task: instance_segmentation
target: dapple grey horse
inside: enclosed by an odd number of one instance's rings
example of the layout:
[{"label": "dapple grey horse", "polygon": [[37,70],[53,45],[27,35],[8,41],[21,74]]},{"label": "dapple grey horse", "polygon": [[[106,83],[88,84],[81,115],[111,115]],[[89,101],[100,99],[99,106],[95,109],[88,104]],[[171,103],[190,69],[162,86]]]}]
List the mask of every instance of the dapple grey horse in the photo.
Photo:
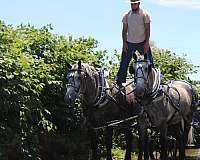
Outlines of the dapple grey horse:
[{"label": "dapple grey horse", "polygon": [[[134,96],[132,85],[129,85],[124,88],[126,90],[126,94],[118,89],[114,84],[107,81],[104,77],[102,73],[97,71],[94,67],[86,63],[77,62],[79,63],[68,67],[70,68],[67,75],[68,80],[67,91],[65,97],[65,101],[70,105],[74,105],[75,99],[79,97],[84,111],[84,115],[90,128],[91,147],[92,151],[90,156],[92,160],[98,160],[99,158],[97,154],[97,149],[98,149],[96,133],[95,128],[101,128],[101,126],[106,126],[107,123],[116,120],[122,120],[125,118],[130,117],[137,114],[136,103]],[[131,160],[131,156],[132,136],[131,128],[129,126],[124,129],[126,144],[126,149],[125,160]],[[107,160],[112,160],[111,150],[112,146],[112,141],[113,127],[106,127],[105,131],[107,132],[106,137]]]},{"label": "dapple grey horse", "polygon": [[179,160],[185,160],[185,146],[187,142],[189,132],[192,120],[194,106],[196,102],[197,98],[196,94],[192,87],[189,83],[185,81],[177,80],[169,81],[168,83],[161,85],[160,75],[160,71],[156,68],[152,68],[152,64],[145,60],[141,60],[136,62],[133,67],[134,74],[135,88],[135,95],[140,104],[143,111],[139,119],[140,149],[139,147],[140,152],[138,158],[140,160],[142,159],[142,154],[146,152],[146,155],[144,155],[144,159],[148,159],[148,150],[147,146],[148,141],[147,136],[147,128],[152,126],[156,128],[160,131],[160,139],[161,147],[160,160],[167,160],[167,133],[168,129],[174,131],[179,151]]}]

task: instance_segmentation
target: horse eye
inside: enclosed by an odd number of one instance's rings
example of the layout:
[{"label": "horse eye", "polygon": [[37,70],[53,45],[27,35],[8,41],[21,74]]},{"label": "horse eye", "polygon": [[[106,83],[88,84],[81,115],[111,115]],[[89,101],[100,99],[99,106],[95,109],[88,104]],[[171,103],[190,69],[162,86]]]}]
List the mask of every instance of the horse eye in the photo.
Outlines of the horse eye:
[{"label": "horse eye", "polygon": [[82,78],[79,76],[76,78],[79,80]]}]

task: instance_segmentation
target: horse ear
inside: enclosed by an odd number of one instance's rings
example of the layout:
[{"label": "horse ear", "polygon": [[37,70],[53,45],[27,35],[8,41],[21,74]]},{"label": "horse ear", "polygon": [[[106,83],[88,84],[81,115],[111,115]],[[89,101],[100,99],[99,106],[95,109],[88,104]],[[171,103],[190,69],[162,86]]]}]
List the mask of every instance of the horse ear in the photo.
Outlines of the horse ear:
[{"label": "horse ear", "polygon": [[81,67],[81,61],[79,59],[78,64],[78,68],[80,71]]},{"label": "horse ear", "polygon": [[151,63],[149,63],[149,72],[153,71],[152,70],[153,64]]},{"label": "horse ear", "polygon": [[67,78],[68,73],[69,73],[72,68],[72,64],[71,66],[68,62],[66,64],[67,68],[65,77]]},{"label": "horse ear", "polygon": [[78,64],[78,74],[82,73],[81,72],[81,61],[79,59]]},{"label": "horse ear", "polygon": [[70,69],[72,68],[72,64],[71,66],[67,61],[67,68]]}]

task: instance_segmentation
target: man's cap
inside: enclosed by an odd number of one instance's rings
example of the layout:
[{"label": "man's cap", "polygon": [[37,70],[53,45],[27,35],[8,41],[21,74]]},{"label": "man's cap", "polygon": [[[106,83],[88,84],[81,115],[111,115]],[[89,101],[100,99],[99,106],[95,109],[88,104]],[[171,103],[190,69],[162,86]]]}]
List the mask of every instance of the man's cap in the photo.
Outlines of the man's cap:
[{"label": "man's cap", "polygon": [[140,0],[128,0],[125,2],[133,4],[141,2]]}]

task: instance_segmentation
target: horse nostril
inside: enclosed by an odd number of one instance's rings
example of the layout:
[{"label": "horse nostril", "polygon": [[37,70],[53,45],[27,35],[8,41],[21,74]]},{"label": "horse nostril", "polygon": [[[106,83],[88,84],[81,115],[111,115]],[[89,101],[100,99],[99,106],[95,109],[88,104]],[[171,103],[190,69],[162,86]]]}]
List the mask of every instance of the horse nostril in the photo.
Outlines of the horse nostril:
[{"label": "horse nostril", "polygon": [[143,97],[144,93],[142,92],[141,91],[138,95],[139,97]]},{"label": "horse nostril", "polygon": [[68,99],[68,104],[71,105],[72,101],[71,99]]},{"label": "horse nostril", "polygon": [[140,97],[144,96],[144,88],[140,87],[136,87],[135,94],[139,97]]}]

